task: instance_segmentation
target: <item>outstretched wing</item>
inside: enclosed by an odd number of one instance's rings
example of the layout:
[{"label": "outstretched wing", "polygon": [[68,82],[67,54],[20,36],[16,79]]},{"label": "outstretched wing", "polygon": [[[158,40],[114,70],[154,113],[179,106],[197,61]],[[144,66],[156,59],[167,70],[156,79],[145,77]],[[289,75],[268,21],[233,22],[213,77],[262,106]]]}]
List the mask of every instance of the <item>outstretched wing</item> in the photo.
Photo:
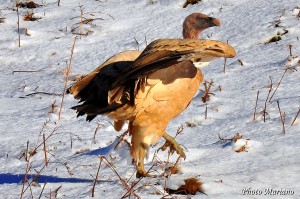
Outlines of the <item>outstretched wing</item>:
[{"label": "outstretched wing", "polygon": [[122,74],[113,82],[112,88],[115,88],[119,86],[123,85],[132,80],[136,80],[144,77],[157,70],[161,69],[166,68],[173,65],[183,61],[200,62],[208,62],[219,57],[235,57],[235,51],[233,47],[226,43],[220,41],[210,40],[188,39],[160,39],[152,42],[146,48],[141,54],[133,63],[130,67],[126,68]]}]

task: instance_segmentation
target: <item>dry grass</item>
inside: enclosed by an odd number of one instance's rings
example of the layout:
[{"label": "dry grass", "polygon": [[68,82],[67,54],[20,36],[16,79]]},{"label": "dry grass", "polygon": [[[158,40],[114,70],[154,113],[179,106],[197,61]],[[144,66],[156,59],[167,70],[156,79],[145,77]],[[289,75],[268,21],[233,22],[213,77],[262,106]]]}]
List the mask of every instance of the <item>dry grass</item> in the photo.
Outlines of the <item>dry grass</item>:
[{"label": "dry grass", "polygon": [[23,8],[27,8],[31,9],[36,8],[42,6],[32,1],[27,1],[29,2],[21,2],[17,3],[17,7]]},{"label": "dry grass", "polygon": [[203,187],[203,183],[199,181],[200,180],[195,177],[191,177],[184,180],[184,184],[180,186],[177,190],[169,189],[167,189],[167,192],[170,194],[175,194],[190,195],[194,195],[198,192],[204,193]]},{"label": "dry grass", "polygon": [[66,93],[67,87],[69,76],[70,72],[71,74],[72,57],[73,59],[74,50],[76,42],[76,38],[78,37],[75,37],[74,40],[72,47],[70,60],[69,63],[69,64],[66,71],[66,75],[64,89],[63,93],[60,107],[59,112],[59,119],[61,119],[61,115],[64,99],[64,97]]},{"label": "dry grass", "polygon": [[40,17],[35,15],[35,13],[31,12],[27,12],[23,18],[24,21],[36,21],[40,19],[42,18]]},{"label": "dry grass", "polygon": [[203,83],[203,84],[205,88],[205,90],[200,89],[200,91],[202,91],[204,93],[202,97],[201,98],[202,102],[205,103],[209,101],[211,96],[211,95],[215,95],[214,93],[210,91],[210,90],[214,83],[212,79],[210,82],[206,81]]},{"label": "dry grass", "polygon": [[[27,148],[25,156],[25,160],[27,161],[24,178],[23,177],[22,183],[22,187],[20,195],[20,199],[22,199],[27,191],[28,189],[30,192],[31,198],[33,198],[32,186],[36,185],[37,180],[41,174],[41,173],[48,164],[49,160],[47,157],[46,153],[46,141],[55,134],[59,127],[55,126],[51,133],[46,136],[45,135],[45,129],[50,121],[46,120],[43,124],[43,126],[39,134],[37,142],[34,148],[29,152],[29,141],[27,141]],[[32,164],[32,158],[43,145],[43,150],[45,154],[45,164],[43,164],[41,168],[38,170],[35,168],[33,172]],[[32,172],[36,173],[36,177],[33,177],[35,178],[29,180],[28,178],[28,174]],[[40,140],[41,135],[43,138],[43,140]]]},{"label": "dry grass", "polygon": [[0,23],[4,23],[6,18],[4,17],[0,17]]},{"label": "dry grass", "polygon": [[198,4],[196,3],[203,1],[201,0],[186,0],[184,4],[183,3],[183,8],[185,8],[189,5],[193,5]]}]

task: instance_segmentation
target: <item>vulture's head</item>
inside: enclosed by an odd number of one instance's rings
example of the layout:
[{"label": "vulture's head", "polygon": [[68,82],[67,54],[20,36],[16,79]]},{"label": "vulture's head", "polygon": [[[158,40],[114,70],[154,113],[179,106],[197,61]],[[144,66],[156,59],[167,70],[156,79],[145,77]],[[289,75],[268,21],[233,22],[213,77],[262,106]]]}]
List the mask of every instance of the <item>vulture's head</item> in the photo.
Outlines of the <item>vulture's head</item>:
[{"label": "vulture's head", "polygon": [[196,39],[198,38],[200,33],[207,28],[215,26],[220,26],[221,23],[219,19],[207,16],[207,15],[200,13],[193,13],[186,17],[183,24],[183,37],[186,38],[192,38]]}]

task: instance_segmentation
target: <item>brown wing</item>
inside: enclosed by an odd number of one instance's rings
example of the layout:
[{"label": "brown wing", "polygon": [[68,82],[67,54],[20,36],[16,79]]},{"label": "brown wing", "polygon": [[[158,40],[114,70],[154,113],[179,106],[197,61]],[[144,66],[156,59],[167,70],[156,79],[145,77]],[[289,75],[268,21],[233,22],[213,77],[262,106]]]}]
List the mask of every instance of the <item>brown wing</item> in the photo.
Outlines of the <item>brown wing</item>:
[{"label": "brown wing", "polygon": [[114,80],[127,68],[131,65],[136,58],[140,55],[141,51],[130,51],[132,50],[119,53],[115,55],[110,58],[97,68],[82,79],[70,87],[67,92],[72,94],[76,99],[80,99],[79,103],[80,102],[84,102],[82,104],[72,107],[73,109],[77,110],[78,116],[82,115],[87,114],[87,120],[89,121],[93,119],[98,114],[109,112],[118,108],[122,106],[122,104],[115,103],[109,104],[108,101],[108,93]]},{"label": "brown wing", "polygon": [[[69,88],[68,87],[67,93],[69,93],[73,95],[76,99],[80,99],[81,97],[80,93],[85,88],[94,80],[95,76],[101,73],[100,75],[107,73],[107,71],[111,73],[114,72],[111,68],[115,67],[117,70],[121,70],[126,68],[126,66],[120,67],[121,63],[118,64],[118,62],[129,61],[128,63],[135,60],[141,53],[140,51],[132,50],[128,50],[126,51],[120,52],[106,60],[106,61],[93,71],[85,76],[84,78],[77,82]],[[101,70],[105,68],[107,68],[105,70]],[[105,74],[109,76],[111,74]],[[118,65],[119,66],[114,66],[114,65]]]},{"label": "brown wing", "polygon": [[161,39],[151,42],[146,48],[130,67],[126,68],[126,70],[115,80],[113,84],[113,89],[128,82],[144,77],[153,72],[160,69],[168,67],[180,62],[184,61],[199,62],[208,62],[219,57],[235,57],[235,50],[230,45],[220,41],[210,40],[188,39]]},{"label": "brown wing", "polygon": [[79,115],[87,114],[87,120],[92,120],[96,115],[116,110],[126,104],[134,105],[134,99],[136,94],[141,87],[146,77],[153,72],[173,65],[184,61],[193,62],[207,62],[219,57],[231,57],[235,56],[235,50],[229,45],[219,41],[209,40],[187,39],[160,39],[149,44],[143,52],[135,61],[120,61],[109,64],[101,68],[93,78],[91,82],[85,83],[85,87],[77,94],[83,103],[72,108],[76,109]]}]

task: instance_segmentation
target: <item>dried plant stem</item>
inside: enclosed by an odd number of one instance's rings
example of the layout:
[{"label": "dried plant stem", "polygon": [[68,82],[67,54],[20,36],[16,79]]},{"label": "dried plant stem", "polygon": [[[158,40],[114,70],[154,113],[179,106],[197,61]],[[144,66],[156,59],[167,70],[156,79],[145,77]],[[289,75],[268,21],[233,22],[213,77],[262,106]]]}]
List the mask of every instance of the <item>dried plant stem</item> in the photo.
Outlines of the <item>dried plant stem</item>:
[{"label": "dried plant stem", "polygon": [[266,99],[264,108],[263,112],[264,122],[266,121],[265,118],[267,112],[266,111],[267,106],[267,102],[269,98],[269,96],[272,90],[273,85],[271,76],[269,76],[271,82],[269,91]]},{"label": "dried plant stem", "polygon": [[29,141],[28,139],[27,144],[25,156],[25,159],[28,163],[29,159],[28,161],[29,157],[28,159],[29,146]]},{"label": "dried plant stem", "polygon": [[147,43],[147,39],[145,34],[145,41],[146,47],[148,44]]},{"label": "dried plant stem", "polygon": [[28,181],[28,185],[30,190],[31,198],[34,199],[32,188],[29,182]]},{"label": "dried plant stem", "polygon": [[95,191],[96,181],[97,183],[99,173],[103,159],[101,156],[99,159],[99,164],[96,175],[94,179],[92,190],[92,197],[96,196],[95,195],[94,193]]},{"label": "dried plant stem", "polygon": [[43,134],[43,146],[45,161],[45,165],[48,166],[48,162],[46,149],[46,145],[45,134]]},{"label": "dried plant stem", "polygon": [[253,116],[253,121],[255,121],[256,116],[256,112],[258,101],[259,93],[259,89],[257,92],[256,102]]},{"label": "dried plant stem", "polygon": [[18,33],[18,47],[21,47],[20,36],[20,27],[19,12],[19,5],[17,2],[17,13],[18,21],[17,19]]},{"label": "dried plant stem", "polygon": [[84,6],[80,5],[79,8],[80,6],[80,37],[81,39],[82,31],[83,17],[83,11],[82,7]]},{"label": "dried plant stem", "polygon": [[227,58],[224,58],[224,65],[223,72],[225,73],[226,72],[226,68]]},{"label": "dried plant stem", "polygon": [[300,107],[294,119],[291,124],[291,126],[293,126],[297,118],[300,113]]},{"label": "dried plant stem", "polygon": [[60,6],[60,0],[58,0],[58,6]]},{"label": "dried plant stem", "polygon": [[206,104],[205,113],[205,119],[207,119],[208,109],[207,105]]},{"label": "dried plant stem", "polygon": [[70,146],[72,150],[73,144],[72,134],[70,132]]},{"label": "dried plant stem", "polygon": [[[59,126],[56,126],[50,134],[46,137],[45,136],[45,141],[47,141],[53,134],[54,136],[54,134],[59,128]],[[36,148],[35,146],[34,150],[32,150],[31,154],[35,153],[38,148],[42,146],[40,145],[43,145],[43,143],[38,144],[37,142]]]},{"label": "dried plant stem", "polygon": [[66,92],[67,86],[69,75],[71,71],[71,67],[73,55],[76,41],[77,36],[76,38],[75,36],[71,52],[71,56],[70,58],[69,65],[66,72],[66,76],[64,88],[62,99],[59,112],[59,119],[61,119],[61,113],[64,100],[64,97]]},{"label": "dried plant stem", "polygon": [[126,193],[122,198],[129,193],[129,194],[133,194],[134,197],[139,198],[141,198],[134,192],[133,188],[142,178],[139,179],[137,183],[135,183],[133,187],[129,187],[129,186],[126,182],[118,173],[114,167],[111,162],[109,162],[105,156],[103,156],[99,157],[106,161],[103,161],[117,176],[119,179],[119,180],[124,187],[125,189],[126,187],[127,191]]},{"label": "dried plant stem", "polygon": [[285,134],[286,134],[285,127],[285,113],[282,114],[279,103],[279,101],[277,101],[277,103],[279,111],[282,124],[283,132]]},{"label": "dried plant stem", "polygon": [[25,190],[25,183],[27,179],[28,173],[31,167],[30,164],[30,160],[28,160],[27,163],[24,178],[23,176],[23,181],[22,185],[23,183],[20,197],[20,199],[24,198],[23,197],[24,192],[25,194],[24,188]]},{"label": "dried plant stem", "polygon": [[96,139],[96,135],[99,129],[104,126],[103,124],[99,123],[97,123],[97,126],[94,132],[94,136],[93,139]]},{"label": "dried plant stem", "polygon": [[139,50],[139,45],[140,45],[136,38],[134,36],[134,39],[137,45],[137,50]]},{"label": "dried plant stem", "polygon": [[16,70],[12,72],[12,74],[17,73],[26,73],[29,72],[27,73],[34,72],[38,72],[41,70],[30,70],[26,71],[20,70]]},{"label": "dried plant stem", "polygon": [[[289,47],[290,55],[292,58],[292,46],[294,46],[290,44]],[[299,11],[299,13],[300,13],[300,12]]]},{"label": "dried plant stem", "polygon": [[47,183],[46,181],[43,186],[40,194],[38,199],[40,199],[44,190],[45,187]]},{"label": "dried plant stem", "polygon": [[278,88],[281,83],[281,82],[287,71],[287,69],[285,69],[283,74],[279,82],[272,95],[269,100],[270,103],[271,101],[271,100],[276,92]]}]

